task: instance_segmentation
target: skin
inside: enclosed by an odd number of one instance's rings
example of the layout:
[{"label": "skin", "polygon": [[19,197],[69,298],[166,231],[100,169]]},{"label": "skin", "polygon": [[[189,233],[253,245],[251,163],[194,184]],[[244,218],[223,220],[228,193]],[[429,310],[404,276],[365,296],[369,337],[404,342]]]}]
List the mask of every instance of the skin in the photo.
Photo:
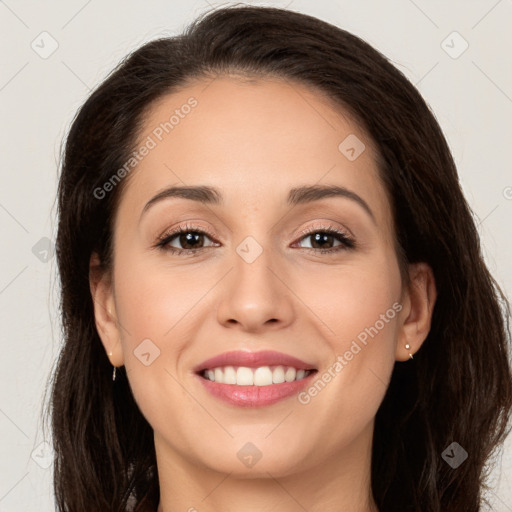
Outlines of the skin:
[{"label": "skin", "polygon": [[[375,415],[383,399],[396,360],[407,364],[409,354],[417,351],[428,334],[436,292],[431,269],[423,262],[409,266],[410,283],[406,286],[401,277],[394,245],[395,237],[389,200],[378,174],[373,143],[356,123],[317,91],[303,85],[270,79],[249,80],[231,75],[193,82],[183,89],[160,99],[148,112],[140,142],[193,95],[199,103],[137,166],[130,176],[115,218],[113,272],[97,275],[98,256],[92,254],[90,279],[98,331],[113,366],[124,365],[138,406],[154,430],[161,496],[158,512],[193,511],[340,511],[377,511],[370,492],[371,449]],[[321,375],[351,347],[352,341],[398,302],[402,309],[364,346],[323,389],[305,405],[295,396],[269,406],[252,409],[234,407],[210,396],[193,373],[192,367],[211,357],[232,350],[277,350],[314,364]],[[370,206],[374,219],[354,200],[334,196],[292,207],[285,202],[290,188],[312,184],[343,186],[361,197]],[[215,187],[223,194],[224,203],[216,206],[176,197],[157,202],[140,217],[145,204],[160,191],[172,185],[205,185]],[[154,248],[159,236],[184,223],[212,233],[196,240],[196,256],[175,254]],[[317,248],[340,248],[341,241],[333,237],[319,246],[300,230],[311,228],[320,233],[331,225],[354,237],[357,247],[324,254]],[[355,134],[367,147],[355,161],[349,161],[337,147],[349,134]],[[161,352],[147,367],[133,354],[138,345],[148,337]],[[262,247],[262,253],[250,264],[235,249],[249,235]],[[261,452],[261,458],[252,468],[242,464],[236,453],[249,441]],[[183,249],[178,237],[168,244]]]}]

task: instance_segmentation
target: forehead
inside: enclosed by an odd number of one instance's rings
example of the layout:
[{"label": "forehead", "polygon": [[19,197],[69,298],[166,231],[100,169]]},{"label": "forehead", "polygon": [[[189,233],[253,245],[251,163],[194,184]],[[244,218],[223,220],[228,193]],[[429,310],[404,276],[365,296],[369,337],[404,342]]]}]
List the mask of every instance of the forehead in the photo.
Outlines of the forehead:
[{"label": "forehead", "polygon": [[[147,201],[158,191],[173,185],[209,185],[220,189],[227,205],[283,203],[289,190],[300,185],[326,184],[343,186],[364,197],[378,217],[388,222],[389,204],[375,164],[375,144],[349,115],[320,92],[303,84],[277,79],[263,79],[251,80],[223,76],[213,79],[196,80],[179,91],[160,98],[146,113],[136,149],[139,158],[123,193],[120,209],[140,213]],[[143,145],[150,149],[141,152]]]}]

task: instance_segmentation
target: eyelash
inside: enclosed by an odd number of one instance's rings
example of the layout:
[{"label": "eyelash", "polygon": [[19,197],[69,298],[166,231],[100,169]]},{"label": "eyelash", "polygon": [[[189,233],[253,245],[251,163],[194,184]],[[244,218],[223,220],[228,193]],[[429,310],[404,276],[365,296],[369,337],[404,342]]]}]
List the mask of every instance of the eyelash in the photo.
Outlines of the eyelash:
[{"label": "eyelash", "polygon": [[[178,255],[186,253],[193,256],[199,253],[202,249],[206,249],[206,247],[195,249],[180,249],[168,246],[171,241],[178,236],[185,233],[193,233],[207,236],[215,242],[213,235],[209,231],[194,225],[186,224],[170,232],[165,233],[159,237],[155,247],[163,251]],[[305,247],[301,248],[315,253],[327,254],[325,253],[336,253],[340,251],[354,249],[356,246],[355,240],[344,232],[330,225],[325,226],[309,228],[300,232],[299,241],[311,235],[319,233],[333,235],[342,245],[328,249],[318,249]]]}]

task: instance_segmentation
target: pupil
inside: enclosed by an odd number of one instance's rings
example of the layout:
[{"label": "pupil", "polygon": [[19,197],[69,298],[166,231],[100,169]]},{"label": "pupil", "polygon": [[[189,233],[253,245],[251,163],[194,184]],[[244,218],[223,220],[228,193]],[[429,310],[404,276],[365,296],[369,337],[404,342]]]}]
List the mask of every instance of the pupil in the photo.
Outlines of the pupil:
[{"label": "pupil", "polygon": [[316,233],[314,236],[313,234],[314,242],[312,245],[315,248],[317,244],[321,245],[332,241],[333,236],[326,233]]},{"label": "pupil", "polygon": [[[198,237],[202,236],[201,234],[197,233],[188,233],[180,235],[180,243],[184,249],[200,247],[202,246],[202,244],[198,244],[194,245],[193,242],[195,241],[197,242]],[[187,245],[191,245],[188,248]]]}]

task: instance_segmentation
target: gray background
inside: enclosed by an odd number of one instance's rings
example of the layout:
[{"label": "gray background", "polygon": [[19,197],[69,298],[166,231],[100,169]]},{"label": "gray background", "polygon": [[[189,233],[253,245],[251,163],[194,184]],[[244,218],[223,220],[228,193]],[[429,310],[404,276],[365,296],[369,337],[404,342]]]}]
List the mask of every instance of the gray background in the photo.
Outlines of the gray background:
[{"label": "gray background", "polygon": [[[59,350],[58,288],[51,240],[55,237],[55,199],[60,144],[74,114],[90,92],[128,51],[159,35],[177,33],[197,15],[221,3],[206,0],[178,1],[149,0],[145,2],[83,0],[34,2],[9,0],[0,2],[0,60],[1,153],[0,224],[2,235],[0,277],[1,380],[0,395],[0,511],[53,511],[51,483],[51,451],[40,418],[46,380]],[[245,2],[255,5],[273,5],[311,14],[359,35],[382,52],[415,83],[432,108],[445,133],[459,169],[462,185],[476,217],[487,263],[510,298],[512,287],[510,223],[512,211],[512,181],[510,147],[512,140],[512,68],[509,61],[512,44],[512,0],[437,1],[414,0],[379,1],[287,0],[271,2]],[[502,461],[492,473],[493,488],[489,493],[495,511],[512,511],[512,436],[509,436]]]}]

